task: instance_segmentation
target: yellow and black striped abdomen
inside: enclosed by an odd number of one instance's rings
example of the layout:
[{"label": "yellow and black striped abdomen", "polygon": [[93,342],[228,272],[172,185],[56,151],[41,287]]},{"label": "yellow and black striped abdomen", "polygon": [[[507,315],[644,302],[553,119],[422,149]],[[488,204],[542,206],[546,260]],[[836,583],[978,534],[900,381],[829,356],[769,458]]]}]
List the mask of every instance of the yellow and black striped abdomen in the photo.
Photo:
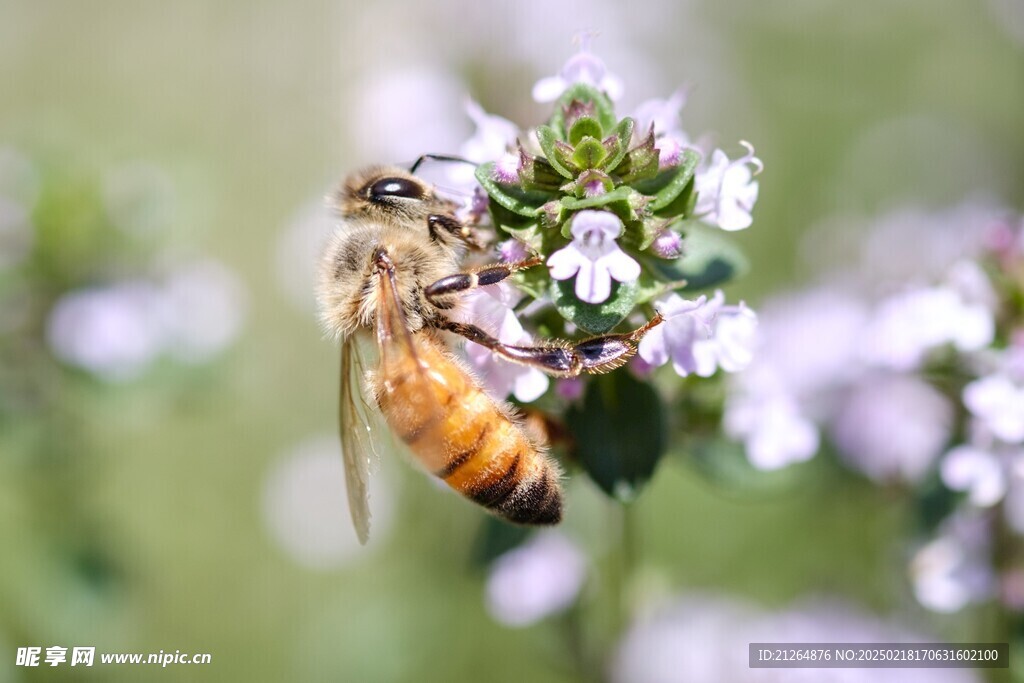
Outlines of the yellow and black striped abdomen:
[{"label": "yellow and black striped abdomen", "polygon": [[561,492],[558,469],[527,435],[520,424],[513,421],[436,342],[418,335],[415,346],[422,369],[417,368],[415,359],[410,357],[381,369],[376,378],[378,402],[390,426],[428,470],[466,497],[511,521],[522,524],[556,524],[561,519]]}]

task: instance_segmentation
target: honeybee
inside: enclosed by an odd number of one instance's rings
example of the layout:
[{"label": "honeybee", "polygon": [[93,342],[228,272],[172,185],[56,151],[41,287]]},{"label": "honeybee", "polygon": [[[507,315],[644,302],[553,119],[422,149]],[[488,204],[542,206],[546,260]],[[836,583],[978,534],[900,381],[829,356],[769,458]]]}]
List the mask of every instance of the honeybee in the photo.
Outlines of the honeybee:
[{"label": "honeybee", "polygon": [[[370,455],[375,451],[369,423],[375,408],[424,468],[461,494],[510,522],[531,525],[558,524],[562,515],[561,471],[544,444],[527,431],[511,407],[490,397],[472,372],[450,351],[445,337],[450,332],[482,345],[507,360],[536,367],[557,378],[606,371],[623,364],[633,354],[642,335],[662,320],[657,317],[631,333],[606,335],[577,342],[554,340],[531,346],[504,345],[472,323],[458,322],[452,315],[464,293],[501,282],[518,271],[542,264],[540,257],[464,270],[459,269],[467,250],[478,237],[455,217],[456,204],[438,195],[430,184],[400,168],[381,166],[358,171],[343,181],[334,200],[341,220],[327,244],[320,263],[317,295],[322,323],[341,343],[340,428],[351,516],[361,543],[368,539],[370,517],[367,500]],[[374,336],[378,358],[375,369],[366,370],[358,339]]]}]

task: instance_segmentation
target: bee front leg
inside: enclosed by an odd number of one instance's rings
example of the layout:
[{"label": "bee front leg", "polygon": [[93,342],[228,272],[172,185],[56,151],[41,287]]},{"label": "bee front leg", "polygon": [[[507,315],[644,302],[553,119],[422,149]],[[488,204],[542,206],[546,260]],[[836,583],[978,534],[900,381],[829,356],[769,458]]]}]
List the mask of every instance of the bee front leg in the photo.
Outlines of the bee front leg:
[{"label": "bee front leg", "polygon": [[424,292],[427,299],[431,304],[443,309],[451,308],[453,304],[452,298],[479,287],[498,283],[510,276],[515,272],[541,264],[544,260],[538,256],[511,263],[505,263],[486,266],[467,273],[459,273],[445,277],[428,286]]},{"label": "bee front leg", "polygon": [[661,315],[657,314],[640,328],[628,333],[603,335],[576,342],[561,340],[549,340],[538,345],[524,346],[504,344],[474,325],[447,320],[440,323],[440,327],[481,345],[507,360],[539,369],[547,374],[558,377],[575,377],[582,373],[599,374],[618,368],[636,353],[638,343],[648,331],[663,322]]},{"label": "bee front leg", "polygon": [[484,251],[487,246],[486,242],[477,231],[448,214],[430,214],[427,218],[428,228],[432,237],[436,239],[440,233],[447,233],[453,235],[472,249],[478,251]]}]

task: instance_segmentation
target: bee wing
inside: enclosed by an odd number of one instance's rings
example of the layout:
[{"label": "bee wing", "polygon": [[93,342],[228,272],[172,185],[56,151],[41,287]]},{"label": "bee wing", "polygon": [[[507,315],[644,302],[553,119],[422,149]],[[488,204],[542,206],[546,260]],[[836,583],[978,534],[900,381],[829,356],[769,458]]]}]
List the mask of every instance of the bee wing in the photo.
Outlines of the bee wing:
[{"label": "bee wing", "polygon": [[339,420],[343,459],[346,475],[347,496],[351,516],[360,543],[364,544],[368,541],[371,515],[368,503],[369,493],[368,489],[371,459],[375,460],[379,457],[373,443],[369,415],[369,408],[364,399],[362,388],[364,373],[363,362],[355,335],[345,339],[341,349],[341,369],[339,407]]},{"label": "bee wing", "polygon": [[428,342],[425,338],[410,331],[398,293],[392,270],[380,274],[377,311],[377,338],[380,355],[379,382],[383,400],[402,405],[401,411],[385,411],[393,426],[415,424],[418,437],[416,448],[417,459],[430,470],[434,464],[445,462],[443,448],[444,440],[436,431],[443,423],[445,414],[437,392],[447,391],[443,376],[432,374],[422,356],[422,351],[429,351]]}]

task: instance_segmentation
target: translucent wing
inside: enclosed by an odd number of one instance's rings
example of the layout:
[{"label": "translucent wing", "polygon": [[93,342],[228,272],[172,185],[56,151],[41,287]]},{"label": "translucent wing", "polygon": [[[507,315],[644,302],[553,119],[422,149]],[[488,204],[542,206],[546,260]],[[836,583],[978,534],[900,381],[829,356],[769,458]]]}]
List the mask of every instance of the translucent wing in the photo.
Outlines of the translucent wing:
[{"label": "translucent wing", "polygon": [[393,267],[383,269],[379,277],[377,317],[377,340],[380,353],[380,368],[377,376],[384,415],[393,431],[410,445],[418,460],[431,472],[436,472],[446,464],[445,444],[447,440],[443,432],[445,414],[442,405],[452,391],[450,383],[451,373],[445,373],[442,368],[451,363],[446,355],[427,336],[410,332],[397,291]]},{"label": "translucent wing", "polygon": [[368,503],[371,458],[376,458],[377,454],[373,442],[367,405],[363,397],[362,386],[364,370],[357,339],[354,335],[345,339],[341,349],[341,369],[339,407],[339,418],[342,452],[346,475],[347,495],[351,517],[360,543],[364,544],[368,541],[371,515]]}]

